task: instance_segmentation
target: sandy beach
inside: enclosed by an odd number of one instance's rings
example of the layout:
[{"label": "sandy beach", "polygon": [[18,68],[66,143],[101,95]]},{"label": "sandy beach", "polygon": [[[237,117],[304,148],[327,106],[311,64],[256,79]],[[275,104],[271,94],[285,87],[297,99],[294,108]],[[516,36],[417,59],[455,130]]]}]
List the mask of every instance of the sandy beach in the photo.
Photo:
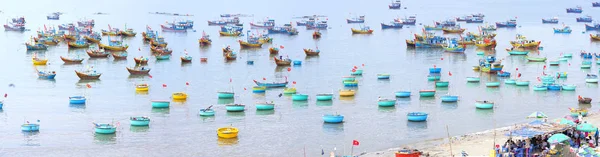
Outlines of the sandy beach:
[{"label": "sandy beach", "polygon": [[[527,124],[519,124],[493,129],[451,137],[452,143],[450,146],[448,138],[443,138],[433,139],[411,144],[403,145],[398,147],[380,151],[368,153],[360,156],[365,157],[394,157],[396,152],[404,148],[417,149],[421,151],[425,154],[429,154],[430,156],[441,157],[447,157],[452,156],[450,151],[452,147],[452,154],[455,156],[461,156],[461,152],[463,151],[467,152],[469,156],[489,156],[494,145],[497,144],[502,145],[510,137],[505,135],[511,131],[509,130],[515,130],[524,127],[534,128],[544,132],[550,132],[560,130],[566,126],[553,123],[553,120],[561,117],[552,117],[548,119],[548,124],[534,126]],[[600,114],[596,111],[592,114],[591,110],[589,115],[583,118],[583,120],[596,126],[600,123]],[[513,139],[519,139],[519,137],[513,137]]]}]

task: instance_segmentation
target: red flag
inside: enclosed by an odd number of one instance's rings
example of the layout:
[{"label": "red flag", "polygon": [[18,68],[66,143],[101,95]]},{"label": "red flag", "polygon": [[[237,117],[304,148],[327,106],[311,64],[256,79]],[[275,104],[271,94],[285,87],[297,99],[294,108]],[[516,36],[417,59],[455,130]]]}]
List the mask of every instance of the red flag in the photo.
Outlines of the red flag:
[{"label": "red flag", "polygon": [[230,82],[232,82],[232,78],[230,78]]},{"label": "red flag", "polygon": [[245,87],[244,90],[247,90]]},{"label": "red flag", "polygon": [[149,78],[152,78],[152,75],[148,75]]},{"label": "red flag", "polygon": [[521,77],[521,73],[518,73],[518,77],[520,78]]},{"label": "red flag", "polygon": [[365,65],[366,64],[362,64],[363,68]]},{"label": "red flag", "polygon": [[190,85],[189,82],[186,82],[186,85]]},{"label": "red flag", "polygon": [[5,92],[4,97],[7,98],[7,93],[6,94]]},{"label": "red flag", "polygon": [[288,72],[292,70],[291,69],[289,66],[287,69]]},{"label": "red flag", "polygon": [[444,60],[442,57],[441,60]]},{"label": "red flag", "polygon": [[516,68],[516,71],[518,71],[518,68]]},{"label": "red flag", "polygon": [[92,86],[88,83],[87,85],[86,83],[87,88],[91,88]]},{"label": "red flag", "polygon": [[436,68],[436,65],[433,65],[434,68]]},{"label": "red flag", "polygon": [[282,45],[279,46],[281,47],[279,48],[284,49],[284,46]]},{"label": "red flag", "polygon": [[266,78],[263,78],[263,80],[266,80]]},{"label": "red flag", "polygon": [[161,85],[165,88],[168,86],[165,84]]},{"label": "red flag", "polygon": [[359,145],[359,141],[355,140],[353,140],[353,146],[358,146]]},{"label": "red flag", "polygon": [[544,65],[543,69],[546,69],[547,67],[548,66]]},{"label": "red flag", "polygon": [[451,76],[452,76],[452,74],[449,70],[448,75]]},{"label": "red flag", "polygon": [[138,48],[138,51],[141,51],[141,48]]},{"label": "red flag", "polygon": [[296,84],[296,82],[294,81],[291,83]]},{"label": "red flag", "polygon": [[355,69],[357,69],[357,66],[352,67]]},{"label": "red flag", "polygon": [[352,72],[356,72],[356,69],[352,69]]}]

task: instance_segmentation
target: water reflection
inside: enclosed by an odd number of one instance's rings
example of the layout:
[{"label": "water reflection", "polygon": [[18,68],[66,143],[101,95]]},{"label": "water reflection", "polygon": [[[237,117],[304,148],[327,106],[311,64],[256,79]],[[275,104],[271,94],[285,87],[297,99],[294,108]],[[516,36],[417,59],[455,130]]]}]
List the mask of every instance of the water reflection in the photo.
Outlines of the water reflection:
[{"label": "water reflection", "polygon": [[85,112],[86,106],[85,104],[70,104],[69,102],[69,108],[70,108],[72,112],[82,113]]},{"label": "water reflection", "polygon": [[134,92],[138,95],[148,95],[149,91],[136,91]]},{"label": "water reflection", "polygon": [[151,110],[151,114],[152,112],[154,116],[155,115],[163,117],[169,114],[170,112],[170,108],[152,108]]},{"label": "water reflection", "polygon": [[292,104],[293,108],[308,108],[309,104],[308,105],[308,101],[293,101]]},{"label": "water reflection", "polygon": [[396,111],[396,108],[394,106],[390,107],[383,107],[379,106],[378,109],[379,112],[386,113],[392,113]]},{"label": "water reflection", "polygon": [[215,120],[215,116],[200,116],[200,120],[203,122],[214,122]]},{"label": "water reflection", "polygon": [[95,133],[94,136],[94,143],[99,144],[115,144],[116,142],[116,134],[99,134]]},{"label": "water reflection", "polygon": [[231,117],[243,117],[245,116],[245,112],[226,112],[226,116]]},{"label": "water reflection", "polygon": [[318,101],[316,102],[316,106],[332,106],[333,105],[333,101],[329,100],[330,101]]},{"label": "water reflection", "polygon": [[273,115],[275,112],[275,110],[256,110],[256,115]]},{"label": "water reflection", "polygon": [[41,144],[38,138],[39,132],[39,131],[35,132],[22,132],[24,136],[23,142],[24,142],[23,146],[41,146]]},{"label": "water reflection", "polygon": [[218,99],[217,102],[217,104],[233,104],[234,103],[234,99]]},{"label": "water reflection", "polygon": [[218,137],[217,140],[217,144],[220,146],[229,146],[238,144],[238,140],[237,136],[236,138],[222,138]]},{"label": "water reflection", "polygon": [[130,129],[131,132],[146,132],[148,131],[150,127],[148,126],[131,126]]},{"label": "water reflection", "polygon": [[323,132],[327,133],[331,133],[335,134],[340,133],[344,131],[344,123],[323,123],[322,129],[323,127]]},{"label": "water reflection", "polygon": [[453,110],[458,108],[458,103],[456,102],[443,102],[442,103],[441,102],[442,108],[447,109],[449,109]]},{"label": "water reflection", "polygon": [[476,109],[476,111],[475,112],[478,117],[487,118],[489,118],[493,116],[494,110],[495,109]]},{"label": "water reflection", "polygon": [[426,122],[414,122],[408,121],[407,124],[407,129],[409,129],[408,133],[409,132],[413,132],[417,131],[426,130],[428,127],[428,122],[424,121]]}]

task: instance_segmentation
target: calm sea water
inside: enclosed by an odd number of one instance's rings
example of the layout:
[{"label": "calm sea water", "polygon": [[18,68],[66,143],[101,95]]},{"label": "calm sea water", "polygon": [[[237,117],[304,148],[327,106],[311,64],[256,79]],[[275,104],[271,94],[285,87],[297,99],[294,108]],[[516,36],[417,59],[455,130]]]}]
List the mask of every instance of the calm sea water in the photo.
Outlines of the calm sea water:
[{"label": "calm sea water", "polygon": [[[0,31],[0,92],[8,93],[4,109],[0,111],[0,155],[13,156],[294,156],[318,156],[323,150],[349,153],[352,140],[360,141],[354,152],[375,151],[426,139],[445,137],[445,126],[449,125],[449,133],[454,135],[494,128],[494,122],[499,127],[527,121],[524,117],[535,111],[542,111],[552,117],[567,115],[569,107],[577,107],[577,95],[597,97],[598,85],[584,83],[585,73],[598,73],[597,64],[590,70],[580,70],[579,50],[596,51],[599,43],[590,42],[588,32],[584,33],[584,24],[574,22],[577,16],[598,14],[599,10],[591,7],[590,2],[544,1],[540,0],[526,1],[405,1],[403,10],[387,10],[388,1],[352,1],[326,2],[313,0],[288,2],[270,0],[236,1],[128,1],[109,0],[93,2],[69,1],[10,1],[2,5],[0,20],[25,15],[30,31],[22,33]],[[542,73],[544,63],[528,63],[523,56],[509,56],[504,50],[518,33],[542,42],[544,49],[539,55],[554,60],[563,52],[575,54],[573,58],[557,67],[548,67],[546,74],[565,70],[569,78],[559,81],[579,86],[572,92],[535,92],[531,89],[505,85],[498,88],[485,88],[485,82],[498,79],[495,75],[481,74],[470,69],[480,58],[473,46],[464,53],[446,53],[436,49],[428,50],[407,49],[404,40],[421,31],[422,26],[418,25],[397,30],[381,30],[379,24],[397,18],[417,14],[418,23],[429,24],[435,21],[480,12],[486,15],[485,20],[491,23],[518,16],[519,28],[497,30],[498,50],[485,52],[504,60],[505,70],[514,73],[517,67],[523,78],[534,82]],[[57,71],[58,75],[53,81],[38,79],[30,60],[32,52],[27,52],[23,44],[41,28],[76,21],[83,18],[96,19],[96,30],[127,26],[141,33],[147,25],[158,31],[159,24],[176,19],[195,20],[195,32],[182,33],[161,33],[174,51],[174,57],[168,61],[156,61],[152,58],[149,64],[153,78],[130,76],[124,68],[135,64],[131,57],[150,54],[149,46],[143,43],[141,35],[124,40],[130,47],[128,61],[114,61],[110,59],[86,59],[82,65],[64,65],[58,56],[77,55],[86,56],[84,50],[69,50],[64,42],[37,55],[50,58],[49,65],[34,68]],[[241,18],[249,30],[248,23],[270,17],[282,24],[299,20],[291,17],[318,14],[327,15],[331,28],[323,32],[323,38],[316,40],[301,26],[299,36],[275,35],[273,45],[285,45],[280,54],[303,62],[303,66],[295,66],[288,72],[286,68],[276,67],[266,49],[240,50],[237,61],[225,62],[220,49],[225,45],[232,45],[235,50],[240,49],[236,41],[244,38],[218,37],[218,27],[208,27],[205,21],[218,19],[221,13],[246,13],[255,17]],[[253,94],[248,90],[254,85],[252,79],[283,80],[284,76],[297,83],[298,91],[311,96],[308,102],[292,102],[289,96],[278,97],[281,89],[268,90],[264,95]],[[331,93],[343,88],[341,77],[349,75],[351,68],[363,65],[364,72],[355,98],[336,98],[331,102],[316,102],[314,96],[319,93]],[[428,68],[433,66],[442,67],[443,80],[450,80],[450,88],[438,88],[436,98],[418,98],[418,90],[435,88],[433,82],[427,82]],[[227,113],[223,104],[234,102],[217,100],[217,91],[232,89],[236,92],[235,103],[248,104],[244,113]],[[351,16],[366,14],[367,24],[376,30],[373,35],[352,35],[349,28],[358,26],[344,23]],[[190,95],[186,102],[174,102],[169,110],[152,109],[149,101],[155,99],[168,99],[172,92],[186,91]],[[413,98],[399,99],[395,108],[379,108],[376,103],[378,96],[391,98],[396,90],[411,89]],[[80,81],[73,71],[89,65],[103,73],[100,81]],[[561,26],[541,24],[541,19],[555,16],[574,29],[572,34],[553,34],[552,28]],[[115,135],[102,136],[94,134],[92,122],[119,123],[120,127]],[[216,128],[232,125],[240,129],[239,138],[232,140],[217,139]],[[128,116],[148,115],[152,120],[150,128],[129,127]],[[23,134],[18,127],[25,121],[41,120],[41,131],[36,134]],[[407,123],[405,114],[412,111],[430,112],[428,123]],[[331,125],[322,123],[321,115],[335,112],[345,115],[345,123]],[[483,99],[497,102],[497,108],[493,111],[475,110],[474,101]],[[83,106],[68,105],[68,96],[86,94],[89,102]],[[255,101],[275,101],[275,111],[255,111]],[[197,43],[203,31],[212,36],[213,46],[201,49]],[[212,104],[217,112],[215,117],[198,117],[197,111]],[[137,94],[133,84],[147,82],[152,86],[148,94]],[[178,17],[147,14],[156,11],[194,14],[194,17]],[[448,93],[461,96],[458,103],[441,103],[440,96]],[[305,57],[302,49],[316,46],[323,52],[317,57]],[[185,49],[194,59],[194,63],[182,65],[178,58]],[[58,21],[46,21],[45,14],[57,11],[66,12]],[[584,14],[565,14],[565,7],[584,6]],[[467,84],[465,79],[469,76],[481,76],[482,83]],[[390,73],[392,79],[384,81],[375,79],[377,73]],[[475,33],[478,24],[460,24]],[[208,63],[199,63],[199,57],[208,57]],[[106,12],[110,15],[93,15],[92,12]],[[246,60],[253,60],[255,65],[247,65]],[[84,88],[87,83],[91,85],[90,89]]]}]

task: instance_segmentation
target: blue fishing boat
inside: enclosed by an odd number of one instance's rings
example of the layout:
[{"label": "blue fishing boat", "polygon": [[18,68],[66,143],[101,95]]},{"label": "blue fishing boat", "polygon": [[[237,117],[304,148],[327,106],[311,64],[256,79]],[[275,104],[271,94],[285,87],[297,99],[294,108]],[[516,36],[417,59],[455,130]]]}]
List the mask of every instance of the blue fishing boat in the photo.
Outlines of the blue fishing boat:
[{"label": "blue fishing boat", "polygon": [[485,101],[485,100],[483,101],[476,101],[475,105],[477,109],[492,109],[494,106],[494,102],[489,101]]},{"label": "blue fishing boat", "polygon": [[578,6],[574,8],[567,8],[566,11],[568,13],[582,13],[582,8],[579,6]]},{"label": "blue fishing boat", "polygon": [[437,68],[436,67],[432,68],[429,68],[429,72],[432,73],[440,73],[441,72],[441,68]]},{"label": "blue fishing boat", "polygon": [[278,82],[267,83],[259,82],[255,80],[254,81],[257,86],[265,87],[269,88],[286,87],[288,83],[287,79],[287,77],[285,82],[281,82],[277,83]]},{"label": "blue fishing boat", "polygon": [[231,25],[228,25],[224,26],[219,27],[221,28],[221,32],[241,32],[243,31],[243,27],[239,26]]},{"label": "blue fishing boat", "polygon": [[467,77],[467,82],[480,82],[480,78],[478,77]]},{"label": "blue fishing boat", "polygon": [[296,93],[297,94],[292,94],[292,100],[295,101],[306,101],[308,99],[308,95],[304,94],[300,94]]},{"label": "blue fishing boat", "polygon": [[0,110],[3,108],[4,102],[2,101],[0,101]]},{"label": "blue fishing boat", "polygon": [[133,126],[148,126],[150,122],[150,119],[148,117],[144,116],[139,116],[137,117],[130,117],[130,125]]},{"label": "blue fishing boat", "polygon": [[600,7],[600,2],[593,2],[592,5],[594,7]]},{"label": "blue fishing boat", "polygon": [[548,86],[541,84],[537,85],[536,84],[533,88],[534,91],[547,91],[548,90]]},{"label": "blue fishing boat", "polygon": [[433,24],[438,25],[445,27],[452,27],[456,26],[456,21],[454,19],[451,19],[443,21],[439,22],[436,22]]},{"label": "blue fishing boat", "polygon": [[399,22],[403,24],[404,25],[415,25],[416,23],[416,16],[409,16],[408,18],[396,19],[394,19],[395,22]]},{"label": "blue fishing boat", "polygon": [[232,92],[218,92],[218,98],[221,99],[233,99],[234,97],[234,93]]},{"label": "blue fishing boat", "polygon": [[38,124],[30,123],[26,123],[21,125],[21,130],[24,132],[38,132],[39,130],[40,125]]},{"label": "blue fishing boat", "polygon": [[56,72],[55,71],[49,72],[51,71],[38,71],[38,73],[37,73],[39,78],[46,79],[54,79],[56,75]]},{"label": "blue fishing boat", "polygon": [[479,18],[475,17],[474,18],[470,18],[466,20],[466,23],[483,23],[484,22],[483,18]]},{"label": "blue fishing boat", "polygon": [[403,28],[403,24],[399,22],[390,22],[389,24],[381,23],[382,30],[383,29],[391,29],[395,28],[400,29],[398,28]]},{"label": "blue fishing boat", "polygon": [[445,27],[443,25],[439,25],[435,24],[433,26],[425,25],[424,24],[424,28],[426,31],[435,30],[441,30]]},{"label": "blue fishing boat", "polygon": [[352,71],[351,74],[352,75],[362,75],[363,71],[362,69],[356,69]]},{"label": "blue fishing boat", "polygon": [[389,6],[388,4],[389,9],[401,9],[401,0],[397,0],[393,1]]},{"label": "blue fishing boat", "polygon": [[562,86],[558,84],[550,84],[548,85],[547,86],[548,90],[561,90],[562,88]]},{"label": "blue fishing boat", "polygon": [[396,93],[395,91],[395,96],[400,98],[404,98],[409,97],[411,96],[411,92],[409,91],[397,91]]},{"label": "blue fishing boat", "polygon": [[85,104],[86,102],[86,98],[83,96],[73,96],[69,97],[69,100],[70,104]]},{"label": "blue fishing boat", "polygon": [[306,28],[309,29],[327,29],[328,26],[327,21],[317,21],[319,22],[313,21],[308,21],[306,25]]},{"label": "blue fishing boat", "polygon": [[317,101],[328,101],[332,100],[333,96],[333,94],[327,93],[323,94],[317,94],[316,97]]},{"label": "blue fishing boat", "polygon": [[584,17],[580,17],[576,18],[576,21],[579,22],[592,22],[593,20],[591,16],[582,16]]},{"label": "blue fishing boat", "polygon": [[457,102],[458,100],[458,96],[449,95],[445,95],[441,97],[441,101],[444,102]]},{"label": "blue fishing boat", "polygon": [[566,26],[562,28],[552,28],[554,29],[554,33],[571,33],[572,31],[572,29],[568,26]]},{"label": "blue fishing boat", "polygon": [[576,85],[570,84],[563,84],[562,86],[562,90],[565,91],[574,91],[576,89]]},{"label": "blue fishing boat", "polygon": [[428,116],[428,114],[424,112],[409,112],[407,115],[407,117],[408,121],[417,122],[422,122],[427,120]]},{"label": "blue fishing boat", "polygon": [[164,25],[161,25],[162,31],[167,32],[187,32],[187,28],[186,27],[174,24],[168,24]]},{"label": "blue fishing boat", "polygon": [[380,79],[390,79],[390,74],[377,74],[377,78]]},{"label": "blue fishing boat", "polygon": [[152,107],[155,108],[168,108],[170,105],[170,101],[166,100],[152,100],[151,103]]},{"label": "blue fishing boat", "polygon": [[547,24],[557,24],[559,21],[558,17],[555,17],[547,19],[542,19],[542,23]]},{"label": "blue fishing boat", "polygon": [[42,43],[38,43],[40,42],[32,44],[30,43],[26,43],[26,49],[29,50],[46,50],[48,46]]},{"label": "blue fishing boat", "polygon": [[486,57],[486,61],[489,63],[492,63],[496,61],[496,57],[491,55],[489,55]]},{"label": "blue fishing boat", "polygon": [[378,101],[378,106],[383,107],[390,107],[395,106],[396,102],[396,100],[394,99],[383,99],[380,97]]},{"label": "blue fishing boat", "polygon": [[250,26],[253,28],[271,28],[275,26],[275,20],[273,19],[267,19],[267,21],[258,22],[254,23],[255,22],[250,22]]},{"label": "blue fishing boat", "polygon": [[293,63],[293,65],[301,65],[302,63],[302,61],[298,60],[294,60]]},{"label": "blue fishing boat", "polygon": [[95,133],[100,134],[114,134],[116,131],[116,126],[112,125],[113,124],[103,123],[94,123],[95,127]]},{"label": "blue fishing boat", "polygon": [[241,104],[229,104],[225,106],[227,112],[243,112],[245,109],[245,105]]},{"label": "blue fishing boat", "polygon": [[347,19],[347,23],[364,23],[365,21],[365,16],[363,15],[361,16],[360,16],[357,18],[355,18]]},{"label": "blue fishing boat", "polygon": [[498,77],[510,77],[511,73],[510,72],[498,71],[497,74]]},{"label": "blue fishing boat", "polygon": [[514,79],[507,79],[503,82],[506,84],[516,84],[516,80]]},{"label": "blue fishing boat", "polygon": [[344,118],[344,116],[339,114],[325,114],[324,116],[323,114],[323,118],[322,116],[324,122],[327,123],[342,123]]},{"label": "blue fishing boat", "polygon": [[585,24],[586,31],[593,30],[600,30],[600,23],[595,23],[591,25]]},{"label": "blue fishing boat", "polygon": [[257,102],[255,105],[256,109],[259,110],[272,110],[274,109],[274,105],[276,105],[272,102],[268,103],[270,102]]},{"label": "blue fishing boat", "polygon": [[511,19],[505,22],[496,22],[496,27],[501,28],[515,28],[517,25],[517,23],[515,19]]}]

